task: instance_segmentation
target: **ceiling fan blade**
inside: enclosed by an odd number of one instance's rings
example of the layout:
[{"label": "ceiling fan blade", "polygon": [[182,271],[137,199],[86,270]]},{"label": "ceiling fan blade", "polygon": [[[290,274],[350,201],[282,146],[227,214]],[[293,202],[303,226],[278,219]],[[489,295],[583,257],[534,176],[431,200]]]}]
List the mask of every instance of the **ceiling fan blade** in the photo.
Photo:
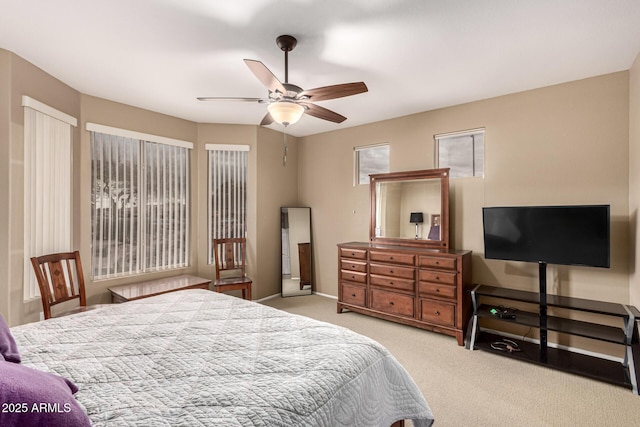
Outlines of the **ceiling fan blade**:
[{"label": "ceiling fan blade", "polygon": [[302,91],[298,96],[298,98],[305,96],[309,98],[312,102],[334,99],[354,95],[361,93],[367,92],[368,88],[364,82],[355,82],[353,83],[339,84],[311,89]]},{"label": "ceiling fan blade", "polygon": [[200,101],[224,101],[247,102],[264,102],[268,101],[267,99],[259,98],[253,98],[233,97],[198,97],[197,99]]},{"label": "ceiling fan blade", "polygon": [[274,119],[273,118],[269,112],[267,112],[260,124],[260,126],[265,126],[270,124],[273,123]]},{"label": "ceiling fan blade", "polygon": [[347,119],[343,116],[335,112],[311,103],[303,102],[299,103],[305,107],[305,114],[307,114],[318,118],[337,123],[341,123]]},{"label": "ceiling fan blade", "polygon": [[263,84],[269,91],[274,92],[278,91],[283,94],[286,93],[286,90],[282,84],[275,76],[262,62],[255,60],[244,59],[244,61],[253,73]]}]

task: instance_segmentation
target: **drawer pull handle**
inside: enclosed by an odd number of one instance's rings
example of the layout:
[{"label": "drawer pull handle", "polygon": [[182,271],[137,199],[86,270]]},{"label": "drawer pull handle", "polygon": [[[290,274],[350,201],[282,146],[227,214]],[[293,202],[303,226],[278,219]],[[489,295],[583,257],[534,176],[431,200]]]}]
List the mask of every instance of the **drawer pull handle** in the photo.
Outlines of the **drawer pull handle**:
[{"label": "drawer pull handle", "polygon": [[356,297],[356,294],[354,293],[351,294],[352,297]]},{"label": "drawer pull handle", "polygon": [[392,274],[395,272],[392,270],[389,271],[391,275]]},{"label": "drawer pull handle", "polygon": [[441,312],[437,311],[436,310],[435,315],[439,316],[441,314],[439,313]]},{"label": "drawer pull handle", "polygon": [[395,302],[391,301],[388,303],[393,306],[395,304],[393,303]]},{"label": "drawer pull handle", "polygon": [[438,288],[436,288],[436,292],[439,293],[440,291],[440,289]]},{"label": "drawer pull handle", "polygon": [[390,256],[389,259],[392,260],[394,259],[393,256]]},{"label": "drawer pull handle", "polygon": [[435,277],[436,280],[440,280],[440,277],[438,276]]},{"label": "drawer pull handle", "polygon": [[395,283],[392,281],[390,281],[389,284],[392,285]]}]

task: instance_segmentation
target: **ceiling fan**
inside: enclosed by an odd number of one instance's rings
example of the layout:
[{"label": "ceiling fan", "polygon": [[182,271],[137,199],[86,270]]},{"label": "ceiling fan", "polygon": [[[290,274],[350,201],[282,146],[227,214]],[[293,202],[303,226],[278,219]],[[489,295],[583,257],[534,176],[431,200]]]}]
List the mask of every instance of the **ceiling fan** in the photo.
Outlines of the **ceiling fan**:
[{"label": "ceiling fan", "polygon": [[334,99],[354,95],[369,91],[364,82],[359,82],[340,84],[305,90],[298,86],[288,82],[288,53],[295,48],[297,41],[295,37],[288,35],[282,35],[276,38],[276,43],[285,54],[285,76],[284,83],[280,82],[270,70],[260,61],[247,59],[243,61],[269,91],[267,98],[214,97],[197,97],[201,101],[234,101],[266,103],[268,111],[259,125],[269,125],[275,121],[285,126],[296,123],[300,118],[304,114],[337,123],[343,122],[347,118],[337,113],[317,105],[312,102]]}]

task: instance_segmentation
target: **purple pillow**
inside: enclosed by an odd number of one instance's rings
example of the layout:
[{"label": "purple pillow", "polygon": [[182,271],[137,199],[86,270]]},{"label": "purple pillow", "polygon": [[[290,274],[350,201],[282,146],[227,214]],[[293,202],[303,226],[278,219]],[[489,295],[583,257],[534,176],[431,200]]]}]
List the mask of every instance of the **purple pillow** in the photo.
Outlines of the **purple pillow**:
[{"label": "purple pillow", "polygon": [[73,396],[78,389],[72,382],[60,376],[37,370],[18,364],[0,361],[0,426],[7,427],[38,427],[42,426],[55,427],[62,427],[91,426],[90,420]]},{"label": "purple pillow", "polygon": [[3,358],[5,360],[9,362],[20,363],[21,360],[16,343],[4,318],[0,315],[0,354]]}]

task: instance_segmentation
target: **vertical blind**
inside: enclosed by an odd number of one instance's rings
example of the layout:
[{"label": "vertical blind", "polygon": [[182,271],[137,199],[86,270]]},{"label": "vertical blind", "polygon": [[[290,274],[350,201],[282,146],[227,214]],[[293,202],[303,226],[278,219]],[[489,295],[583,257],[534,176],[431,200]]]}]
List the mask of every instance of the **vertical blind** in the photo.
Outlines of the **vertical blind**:
[{"label": "vertical blind", "polygon": [[189,266],[189,157],[192,143],[92,124],[88,124],[87,128],[91,133],[92,167],[92,278],[106,278]]},{"label": "vertical blind", "polygon": [[208,152],[208,181],[209,185],[208,206],[208,236],[209,234],[208,255],[210,264],[214,262],[213,245],[213,238],[233,238],[246,236],[246,216],[248,153],[249,145],[231,145],[207,144],[206,148]]},{"label": "vertical blind", "polygon": [[40,297],[39,288],[30,261],[31,257],[57,252],[72,251],[72,127],[77,125],[76,119],[26,96],[21,100],[24,107],[24,231],[24,300]]},{"label": "vertical blind", "polygon": [[92,225],[91,265],[92,277],[96,278],[130,274],[137,272],[142,269],[139,234],[140,212],[139,207],[140,185],[140,140],[91,131],[92,175],[91,221]]},{"label": "vertical blind", "polygon": [[147,251],[145,266],[147,270],[155,270],[188,266],[188,254],[189,238],[188,231],[189,219],[188,215],[189,211],[188,182],[189,173],[188,150],[182,147],[146,142],[144,146],[146,162],[146,210],[145,214],[147,230],[145,234],[146,241],[144,245]]}]

